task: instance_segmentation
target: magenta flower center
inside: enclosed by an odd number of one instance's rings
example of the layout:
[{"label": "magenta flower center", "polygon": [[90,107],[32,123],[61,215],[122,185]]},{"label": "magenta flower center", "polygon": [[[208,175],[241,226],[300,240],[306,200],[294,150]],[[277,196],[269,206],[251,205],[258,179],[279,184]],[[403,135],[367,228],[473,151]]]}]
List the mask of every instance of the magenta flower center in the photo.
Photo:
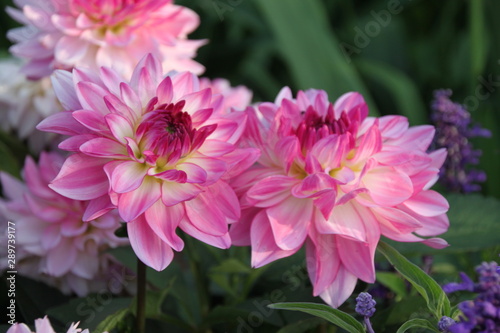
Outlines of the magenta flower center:
[{"label": "magenta flower center", "polygon": [[305,112],[303,112],[303,119],[291,134],[295,134],[298,138],[301,145],[302,150],[309,149],[319,140],[329,135],[336,134],[340,135],[349,132],[351,127],[351,121],[345,113],[342,113],[340,119],[335,119],[333,105],[329,105],[326,115],[322,116],[317,113],[312,106],[309,106]]},{"label": "magenta flower center", "polygon": [[143,152],[149,151],[158,157],[163,157],[164,162],[175,162],[184,157],[201,146],[207,137],[216,129],[217,125],[204,126],[198,129],[193,127],[191,117],[187,112],[183,111],[185,104],[185,100],[180,102],[167,104],[161,104],[157,106],[151,111],[146,114],[143,120],[137,129],[137,134],[140,139],[139,146]]}]

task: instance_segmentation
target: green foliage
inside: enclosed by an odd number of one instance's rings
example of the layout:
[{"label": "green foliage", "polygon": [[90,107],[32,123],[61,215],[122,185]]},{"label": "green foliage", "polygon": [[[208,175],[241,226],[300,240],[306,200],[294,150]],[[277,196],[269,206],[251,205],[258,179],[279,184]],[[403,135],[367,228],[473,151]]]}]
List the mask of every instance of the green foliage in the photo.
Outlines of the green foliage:
[{"label": "green foliage", "polygon": [[428,307],[431,312],[438,320],[443,316],[451,316],[450,301],[438,283],[425,273],[419,267],[412,263],[393,248],[384,242],[379,242],[378,251],[382,253],[396,269],[400,273],[406,278],[426,301]]},{"label": "green foliage", "polygon": [[307,303],[277,303],[268,306],[274,309],[281,309],[286,310],[299,311],[311,314],[324,319],[341,328],[351,333],[364,333],[365,331],[363,327],[355,318],[348,314],[337,309],[332,308],[326,305],[321,304]]}]

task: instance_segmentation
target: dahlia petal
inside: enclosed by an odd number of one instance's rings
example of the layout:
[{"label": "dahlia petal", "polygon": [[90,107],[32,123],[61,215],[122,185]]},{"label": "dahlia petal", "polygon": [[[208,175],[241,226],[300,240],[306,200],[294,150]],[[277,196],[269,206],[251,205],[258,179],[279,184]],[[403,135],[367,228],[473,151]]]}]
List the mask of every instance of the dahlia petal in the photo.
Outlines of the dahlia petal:
[{"label": "dahlia petal", "polygon": [[315,207],[319,209],[325,219],[329,219],[336,204],[336,200],[337,192],[335,189],[329,189],[331,190],[322,191],[322,193],[318,196],[314,198],[313,202]]},{"label": "dahlia petal", "polygon": [[113,95],[108,95],[104,97],[104,102],[110,112],[111,113],[115,113],[120,115],[131,121],[133,123],[137,120],[137,116],[135,112],[128,106],[117,97]]},{"label": "dahlia petal", "polygon": [[101,80],[105,86],[115,97],[120,95],[120,83],[125,81],[124,78],[111,68],[103,66],[99,68],[99,71]]},{"label": "dahlia petal", "polygon": [[219,208],[219,207],[213,204],[217,199],[211,192],[201,192],[200,194],[191,200],[184,202],[186,214],[192,225],[202,232],[211,235],[220,237],[228,233],[228,225],[225,217]]},{"label": "dahlia petal", "polygon": [[435,129],[432,125],[423,125],[411,127],[400,137],[394,140],[391,140],[387,143],[405,150],[415,150],[426,151],[430,145],[434,137]]},{"label": "dahlia petal", "polygon": [[292,92],[290,88],[288,87],[283,87],[278,94],[275,100],[274,104],[279,105],[282,103],[283,99],[285,99],[292,100],[293,98]]},{"label": "dahlia petal", "polygon": [[109,127],[114,137],[121,142],[125,144],[127,143],[126,138],[134,137],[134,130],[131,123],[127,119],[122,116],[118,114],[109,114],[105,116],[105,120]]},{"label": "dahlia petal", "polygon": [[206,191],[211,193],[211,194],[217,202],[218,207],[220,210],[229,221],[227,222],[234,222],[238,221],[241,215],[241,211],[239,201],[234,191],[227,183],[223,181],[219,181],[210,186],[206,188]]},{"label": "dahlia petal", "polygon": [[49,186],[51,188],[58,193],[69,198],[77,200],[89,200],[97,198],[107,193],[109,184],[106,175],[103,170],[103,166],[110,160],[90,157],[80,153],[69,156],[65,161],[59,173]]},{"label": "dahlia petal", "polygon": [[283,250],[277,246],[272,235],[270,223],[265,211],[260,211],[254,218],[250,228],[250,233],[252,248],[252,254],[251,265],[255,268],[261,267],[271,262],[281,258],[287,257],[297,252],[298,248],[291,250]]},{"label": "dahlia petal", "polygon": [[316,296],[324,292],[327,287],[332,284],[336,277],[341,263],[337,250],[337,244],[334,235],[320,235],[312,228],[309,238],[306,243],[306,258],[308,273],[313,286],[313,295]]},{"label": "dahlia petal", "polygon": [[291,196],[275,206],[267,208],[266,212],[270,221],[276,243],[282,250],[295,250],[301,246],[307,237],[307,230],[312,219],[313,206],[311,200],[303,199],[297,199]]},{"label": "dahlia petal", "polygon": [[146,175],[148,170],[148,166],[134,161],[126,161],[119,164],[112,172],[110,181],[111,189],[117,193],[123,193],[132,191],[138,188],[142,184],[143,180]]},{"label": "dahlia petal", "polygon": [[120,215],[124,221],[129,222],[136,219],[136,218],[143,213],[161,197],[161,188],[154,178],[150,177],[145,177],[141,185],[135,190],[125,193],[120,194],[118,200],[118,210]]},{"label": "dahlia petal", "polygon": [[197,151],[204,155],[210,157],[219,157],[229,153],[235,150],[235,146],[233,144],[226,142],[218,140],[213,140],[207,139],[203,144]]},{"label": "dahlia petal", "polygon": [[186,233],[191,236],[205,243],[213,246],[218,248],[225,249],[229,248],[231,245],[231,240],[229,234],[230,233],[226,233],[221,236],[213,236],[215,235],[205,233],[196,228],[189,219],[183,218],[180,223],[179,227]]},{"label": "dahlia petal", "polygon": [[64,150],[74,152],[79,152],[82,145],[90,140],[95,138],[95,135],[89,134],[85,134],[81,135],[78,135],[71,137],[68,138],[59,143],[58,148]]},{"label": "dahlia petal", "polygon": [[54,222],[59,221],[65,217],[67,213],[59,208],[59,207],[47,205],[47,202],[40,200],[30,194],[25,195],[25,199],[29,207],[33,214],[42,220],[48,222]]},{"label": "dahlia petal", "polygon": [[91,130],[100,133],[106,133],[110,131],[102,116],[100,113],[90,110],[77,110],[79,111],[74,111],[72,115],[75,120],[82,125]]},{"label": "dahlia petal", "polygon": [[429,158],[430,156],[432,160],[431,165],[432,166],[438,169],[441,168],[444,163],[447,156],[447,150],[444,148],[442,148],[435,151],[429,153]]},{"label": "dahlia petal", "polygon": [[419,221],[422,223],[422,227],[415,232],[420,236],[434,236],[439,235],[447,231],[449,227],[449,220],[446,214],[430,217],[419,217]]},{"label": "dahlia petal", "polygon": [[422,224],[419,220],[407,213],[406,213],[400,209],[389,207],[375,207],[371,209],[377,216],[377,220],[388,228],[392,229],[396,232],[403,233],[410,233],[422,228]]},{"label": "dahlia petal", "polygon": [[334,281],[325,291],[320,294],[320,297],[328,304],[334,308],[337,308],[341,305],[350,297],[354,290],[357,282],[356,276],[351,273],[341,265]]},{"label": "dahlia petal", "polygon": [[[341,237],[337,237],[339,255],[345,268],[360,279],[368,283],[375,283],[374,251],[370,251],[370,243],[361,242]],[[378,243],[378,239],[375,245]]]},{"label": "dahlia petal", "polygon": [[[32,333],[30,328],[26,325],[22,323],[16,323],[10,327],[7,331],[7,333]],[[48,332],[50,332],[49,330]]]},{"label": "dahlia petal", "polygon": [[156,234],[150,227],[144,217],[145,216],[141,216],[136,219],[126,224],[131,246],[138,257],[144,264],[145,264],[160,272],[167,267],[173,259],[173,253],[172,248],[159,237]]},{"label": "dahlia petal", "polygon": [[45,316],[44,318],[40,319],[35,319],[35,328],[36,332],[51,333],[55,333],[55,332],[52,327],[48,318]]},{"label": "dahlia petal", "polygon": [[83,215],[82,220],[86,222],[94,220],[100,217],[115,208],[115,207],[111,202],[109,195],[106,194],[98,198],[89,201],[89,203]]},{"label": "dahlia petal", "polygon": [[246,195],[251,199],[255,206],[260,207],[268,207],[273,206],[281,202],[290,196],[290,190],[292,186],[294,186],[297,181],[293,178],[285,176],[277,175],[265,178],[259,181],[249,189]]},{"label": "dahlia petal", "polygon": [[293,163],[297,156],[300,156],[301,153],[300,148],[300,144],[298,138],[295,136],[289,136],[282,139],[277,142],[275,147],[276,157],[277,158],[276,162],[283,165],[286,173],[288,173]]},{"label": "dahlia petal", "polygon": [[55,194],[48,186],[46,182],[44,182],[42,177],[36,164],[31,156],[27,156],[25,160],[24,171],[24,178],[27,185],[31,193],[42,198],[49,199],[53,198]]},{"label": "dahlia petal", "polygon": [[222,160],[208,157],[193,157],[188,159],[190,163],[195,164],[199,166],[207,172],[207,179],[205,185],[209,185],[219,180],[223,176],[226,171],[228,167],[226,163]]},{"label": "dahlia petal", "polygon": [[185,201],[195,198],[198,194],[202,192],[202,189],[198,186],[194,184],[187,183],[165,182],[162,185],[162,202],[167,206],[173,206]]},{"label": "dahlia petal", "polygon": [[76,85],[76,89],[77,95],[84,109],[91,110],[95,111],[103,115],[110,113],[104,101],[104,97],[110,93],[98,85],[94,83],[90,82],[78,82]]},{"label": "dahlia petal", "polygon": [[240,219],[235,223],[231,224],[229,233],[232,241],[232,245],[237,246],[251,246],[250,230],[253,220],[257,213],[261,211],[261,209],[252,207],[252,208],[242,210]]},{"label": "dahlia petal", "polygon": [[77,96],[74,86],[72,75],[70,72],[63,70],[55,70],[51,78],[52,85],[55,93],[58,99],[65,110],[77,110],[82,108]]},{"label": "dahlia petal", "polygon": [[423,191],[413,196],[402,204],[412,211],[420,215],[429,217],[443,214],[447,212],[449,208],[449,205],[447,201],[442,195],[435,191],[431,190],[426,190],[428,191]]},{"label": "dahlia petal", "polygon": [[199,81],[197,77],[193,74],[189,72],[182,72],[172,77],[172,83],[175,88],[174,91],[174,100],[180,100],[182,97],[191,93],[194,91],[199,91]]},{"label": "dahlia petal", "polygon": [[322,215],[316,213],[315,220],[317,229],[320,234],[336,234],[345,238],[349,238],[361,242],[367,242],[365,226],[358,211],[352,203],[350,202],[342,205],[336,205],[333,210],[328,220]]},{"label": "dahlia petal", "polygon": [[55,277],[59,277],[65,274],[70,271],[74,264],[76,260],[77,256],[77,251],[75,247],[72,243],[72,240],[68,238],[63,238],[55,248],[54,248],[46,255],[47,273]]},{"label": "dahlia petal", "polygon": [[46,132],[51,132],[64,135],[70,135],[70,136],[88,132],[86,128],[74,119],[71,111],[63,111],[54,114],[46,118],[39,123],[36,127],[38,130]]},{"label": "dahlia petal", "polygon": [[444,240],[440,238],[430,238],[426,239],[422,238],[410,233],[405,233],[403,234],[385,227],[385,225],[381,224],[380,227],[382,235],[390,239],[400,242],[420,242],[424,244],[433,248],[441,249],[446,247],[450,245]]},{"label": "dahlia petal", "polygon": [[0,171],[0,180],[2,185],[2,189],[4,197],[9,198],[7,199],[13,200],[17,198],[21,198],[26,191],[26,186],[18,179],[14,177],[7,173]]},{"label": "dahlia petal", "polygon": [[353,158],[353,162],[355,163],[363,161],[367,159],[381,150],[382,146],[382,140],[378,126],[377,121],[364,135],[362,138],[358,148],[357,149],[355,157]]},{"label": "dahlia petal", "polygon": [[88,42],[78,37],[67,36],[63,36],[56,45],[54,51],[54,55],[57,60],[67,65],[72,66],[77,63],[81,61],[86,55],[90,47]]},{"label": "dahlia petal", "polygon": [[[210,104],[212,93],[210,88],[200,90],[183,96],[183,100],[186,102],[184,109],[187,113],[191,115],[193,122],[193,126],[198,126],[208,119],[213,111],[212,109],[206,109],[205,106]],[[202,113],[198,112],[203,109]]]},{"label": "dahlia petal", "polygon": [[[330,169],[334,169],[340,167],[340,162],[344,157],[346,146],[345,137],[337,135],[331,135],[316,142],[312,148],[310,153],[315,157],[324,170],[327,166]],[[332,155],[332,151],[335,151],[336,153]]]},{"label": "dahlia petal", "polygon": [[410,198],[413,193],[413,188],[411,180],[407,175],[391,167],[377,167],[370,170],[363,177],[362,181],[368,190],[371,197],[375,203],[386,206],[393,206],[401,203]]},{"label": "dahlia petal", "polygon": [[[337,185],[336,181],[328,175],[324,173],[318,173],[307,176],[299,183],[293,186],[292,193],[295,197],[300,198],[304,198],[318,196],[326,190],[336,189]],[[334,200],[334,196],[332,199]]]},{"label": "dahlia petal", "polygon": [[137,117],[140,117],[142,114],[142,105],[141,101],[136,93],[129,85],[124,82],[123,82],[121,83],[120,84],[120,97],[124,102],[127,106],[128,106],[135,112]]},{"label": "dahlia petal", "polygon": [[170,77],[166,77],[166,78],[162,80],[160,84],[158,86],[156,92],[156,96],[157,96],[160,103],[169,103],[172,101],[173,95],[173,88],[172,81]]},{"label": "dahlia petal", "polygon": [[125,147],[117,142],[106,138],[95,138],[90,140],[89,140],[80,146],[79,150],[83,153],[90,156],[99,157],[123,159],[128,157],[128,153]]},{"label": "dahlia petal", "polygon": [[[362,119],[364,119],[368,113],[368,111],[366,107],[366,103],[362,95],[356,92],[348,92],[339,97],[334,104],[335,115],[337,119],[340,118],[340,115],[342,112],[349,111],[359,106],[363,107]],[[366,109],[366,111],[363,110]]]},{"label": "dahlia petal", "polygon": [[167,207],[159,200],[149,208],[145,213],[145,218],[149,226],[162,241],[166,243],[176,251],[183,251],[184,243],[180,237],[175,232],[175,231],[184,215],[184,209],[182,205],[176,205],[169,207]]},{"label": "dahlia petal", "polygon": [[157,57],[155,57],[150,53],[149,53],[141,59],[133,71],[132,76],[130,81],[130,85],[134,90],[139,92],[139,95],[143,101],[149,101],[154,95],[156,91],[156,83],[159,82],[159,79],[162,75],[162,66]]},{"label": "dahlia petal", "polygon": [[243,148],[241,149],[237,149],[232,152],[225,154],[223,158],[227,165],[227,172],[221,178],[227,181],[228,180],[232,180],[235,176],[239,175],[245,171],[253,165],[257,161],[260,156],[260,150],[255,148]]},{"label": "dahlia petal", "polygon": [[408,129],[409,125],[408,120],[406,117],[395,115],[384,116],[379,118],[379,129],[383,139],[394,139],[399,137],[403,135]]},{"label": "dahlia petal", "polygon": [[187,176],[187,182],[190,183],[203,183],[206,181],[207,177],[207,172],[201,167],[195,164],[187,162],[179,164],[177,164],[176,169],[185,172]]},{"label": "dahlia petal", "polygon": [[80,253],[75,261],[75,265],[72,267],[71,272],[80,277],[87,279],[94,279],[98,273],[99,269],[99,261],[92,255],[85,253]]}]

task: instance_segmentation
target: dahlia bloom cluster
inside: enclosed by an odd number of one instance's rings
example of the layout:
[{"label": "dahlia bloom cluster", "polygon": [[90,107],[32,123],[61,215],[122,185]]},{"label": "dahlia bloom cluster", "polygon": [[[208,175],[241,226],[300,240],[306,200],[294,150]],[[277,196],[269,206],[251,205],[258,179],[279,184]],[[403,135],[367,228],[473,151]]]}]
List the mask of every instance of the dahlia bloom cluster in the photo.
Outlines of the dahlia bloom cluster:
[{"label": "dahlia bloom cluster", "polygon": [[36,81],[27,80],[25,76],[20,72],[21,66],[21,62],[15,59],[8,58],[0,60],[0,125],[2,130],[6,132],[14,131],[18,137],[22,140],[26,139],[31,150],[35,152],[39,152],[46,146],[54,141],[54,135],[37,131],[35,127],[40,121],[50,115],[58,112],[62,109],[53,91],[50,79],[46,78]]},{"label": "dahlia bloom cluster", "polygon": [[226,181],[248,168],[260,156],[256,148],[239,148],[235,145],[242,133],[247,118],[245,112],[228,112],[224,107],[224,95],[214,94],[210,88],[202,89],[198,78],[193,73],[185,72],[164,77],[161,64],[153,55],[148,55],[137,66],[130,80],[125,79],[112,69],[104,67],[97,73],[77,68],[73,72],[59,71],[54,75],[54,87],[57,95],[66,110],[43,121],[37,128],[69,136],[59,147],[74,153],[67,158],[61,170],[50,186],[61,195],[77,200],[91,200],[85,216],[95,218],[116,207],[121,218],[126,222],[130,242],[138,257],[146,264],[158,270],[164,269],[173,259],[173,250],[183,250],[184,242],[175,232],[178,227],[191,236],[216,247],[228,248],[231,244],[227,226],[240,219],[240,207],[236,195]]},{"label": "dahlia bloom cluster", "polygon": [[461,274],[462,283],[451,283],[443,286],[443,290],[448,293],[463,290],[479,293],[474,300],[462,302],[458,306],[463,315],[459,319],[457,323],[452,324],[448,327],[448,331],[452,333],[497,333],[500,326],[500,274],[498,270],[499,265],[495,262],[486,263],[486,262],[475,268],[479,278],[476,284],[465,274]]},{"label": "dahlia bloom cluster", "polygon": [[[21,274],[57,287],[65,293],[75,293],[81,296],[107,288],[109,282],[116,280],[116,274],[121,266],[106,250],[128,244],[126,239],[115,236],[114,232],[120,225],[116,214],[111,213],[98,217],[84,216],[90,202],[70,199],[60,195],[49,188],[48,184],[57,174],[64,160],[60,154],[42,152],[38,166],[31,157],[27,157],[23,173],[24,183],[6,173],[0,173],[0,178],[5,198],[0,200],[0,214],[5,224],[9,221],[14,221],[16,228],[16,267]],[[7,259],[2,257],[0,269],[6,270]],[[120,292],[120,288],[113,288],[113,291]],[[83,222],[84,217],[89,222]]]},{"label": "dahlia bloom cluster", "polygon": [[354,93],[343,94],[335,103],[329,102],[326,92],[319,90],[299,91],[295,99],[288,88],[284,88],[273,103],[261,103],[248,110],[249,118],[243,141],[246,145],[260,149],[261,153],[258,163],[247,172],[234,179],[232,183],[240,198],[243,210],[241,220],[230,229],[234,245],[252,245],[252,266],[259,267],[280,258],[290,256],[306,245],[308,272],[314,288],[314,295],[319,295],[331,306],[338,307],[352,294],[358,278],[371,284],[375,279],[374,252],[381,235],[402,242],[420,242],[436,248],[446,247],[447,243],[439,238],[421,238],[441,234],[447,230],[449,224],[446,214],[449,204],[439,193],[428,189],[438,180],[438,173],[447,152],[441,149],[431,153],[426,152],[434,135],[434,128],[430,126],[409,127],[407,118],[400,116],[386,116],[378,119],[367,117],[368,108],[361,95]]},{"label": "dahlia bloom cluster", "polygon": [[[35,322],[35,332],[32,332],[29,327],[25,324],[21,323],[17,323],[11,326],[7,331],[7,333],[55,333],[54,329],[53,329],[49,319],[45,316],[44,318],[36,319]],[[67,331],[66,333],[89,333],[88,329],[83,330],[83,332],[81,328],[78,328],[79,323],[73,323]]]},{"label": "dahlia bloom cluster", "polygon": [[16,44],[9,50],[16,56],[28,60],[22,71],[31,79],[38,79],[49,75],[56,69],[68,69],[81,66],[97,69],[102,66],[112,67],[128,78],[138,62],[146,53],[153,53],[161,62],[165,71],[176,70],[181,71],[188,70],[200,75],[205,67],[191,59],[196,55],[196,50],[206,42],[202,40],[188,40],[186,36],[198,27],[199,21],[198,15],[187,8],[173,4],[173,0],[122,0],[118,1],[96,0],[71,0],[67,1],[51,0],[13,0],[18,8],[8,8],[9,14],[25,26],[8,31],[8,37]]},{"label": "dahlia bloom cluster", "polygon": [[438,148],[446,148],[448,152],[448,156],[440,171],[440,180],[449,190],[464,193],[479,191],[482,189],[478,183],[486,181],[486,175],[482,170],[470,169],[469,165],[475,165],[479,163],[479,158],[482,153],[480,150],[474,150],[468,139],[478,137],[491,137],[491,132],[476,125],[472,127],[470,114],[463,105],[454,102],[450,100],[452,94],[451,90],[439,90],[434,93],[435,99],[432,104],[432,120],[436,127],[436,134],[433,145]]}]

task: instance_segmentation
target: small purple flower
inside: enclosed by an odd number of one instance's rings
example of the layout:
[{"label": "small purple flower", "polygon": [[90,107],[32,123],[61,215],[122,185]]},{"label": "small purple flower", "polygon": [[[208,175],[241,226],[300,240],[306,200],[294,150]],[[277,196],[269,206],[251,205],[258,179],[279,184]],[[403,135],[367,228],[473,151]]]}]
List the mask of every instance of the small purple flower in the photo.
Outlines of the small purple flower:
[{"label": "small purple flower", "polygon": [[450,326],[456,323],[452,318],[445,316],[443,316],[440,320],[438,324],[438,328],[440,332],[442,332],[446,333],[450,332],[449,329]]},{"label": "small purple flower", "polygon": [[436,127],[436,133],[433,146],[436,148],[447,148],[448,153],[448,157],[440,171],[440,182],[444,184],[449,190],[464,193],[479,191],[482,188],[477,184],[486,181],[486,175],[483,171],[470,169],[468,165],[475,165],[479,163],[479,158],[482,152],[479,150],[474,150],[468,139],[475,137],[491,137],[491,131],[482,128],[478,125],[471,125],[471,121],[470,114],[463,105],[454,102],[450,100],[452,94],[451,90],[438,90],[433,93],[435,98],[431,106],[433,111],[432,116],[432,120]]},{"label": "small purple flower", "polygon": [[475,283],[463,273],[461,273],[462,283],[448,284],[443,287],[446,293],[461,290],[467,290],[479,293],[474,300],[462,302],[457,306],[463,314],[458,322],[449,326],[448,331],[451,333],[500,333],[500,273],[496,262],[485,263],[475,268],[478,275],[478,282]]},{"label": "small purple flower", "polygon": [[376,310],[375,308],[376,302],[369,293],[365,292],[361,292],[356,299],[356,306],[355,311],[359,314],[365,317],[372,317]]}]

